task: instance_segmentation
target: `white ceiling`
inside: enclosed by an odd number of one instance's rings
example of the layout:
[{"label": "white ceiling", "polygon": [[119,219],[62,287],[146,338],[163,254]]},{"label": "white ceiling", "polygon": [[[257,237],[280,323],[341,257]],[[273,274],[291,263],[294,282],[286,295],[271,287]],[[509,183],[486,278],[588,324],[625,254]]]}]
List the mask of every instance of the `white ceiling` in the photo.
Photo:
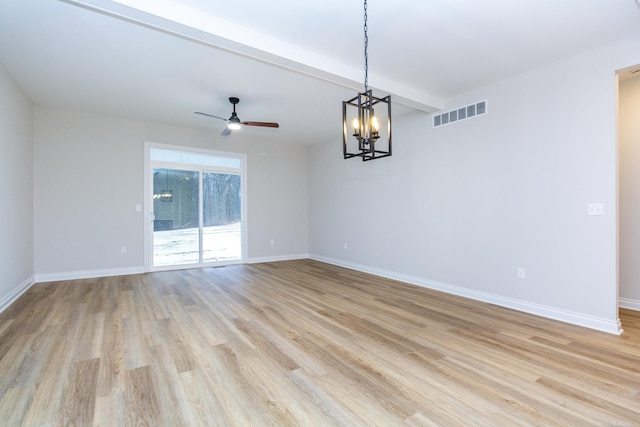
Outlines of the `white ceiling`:
[{"label": "white ceiling", "polygon": [[[243,135],[267,141],[283,140],[308,144],[341,139],[341,102],[363,88],[363,5],[361,1],[329,0],[314,3],[289,0],[237,0],[232,2],[215,0],[1,0],[0,5],[0,60],[35,104],[206,129],[216,138],[225,123],[192,114],[196,110],[227,117],[231,112],[228,96],[239,96],[238,114],[242,120],[279,121],[281,129],[243,128]],[[392,94],[394,113],[401,114],[413,108],[429,112],[441,107],[444,99],[640,31],[640,6],[633,0],[370,0],[368,7],[369,45],[369,82],[378,95]]]}]

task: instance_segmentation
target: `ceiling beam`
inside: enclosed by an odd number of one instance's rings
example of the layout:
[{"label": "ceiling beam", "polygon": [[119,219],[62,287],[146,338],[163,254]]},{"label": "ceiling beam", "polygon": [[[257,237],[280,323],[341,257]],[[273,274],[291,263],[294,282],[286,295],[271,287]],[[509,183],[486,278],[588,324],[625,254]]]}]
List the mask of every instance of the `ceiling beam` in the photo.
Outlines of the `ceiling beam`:
[{"label": "ceiling beam", "polygon": [[[180,37],[300,73],[358,91],[363,91],[362,69],[339,62],[330,58],[211,15],[170,0],[60,0],[60,1]],[[373,89],[392,95],[393,102],[418,110],[431,113],[442,109],[443,100],[428,93],[371,73],[371,79],[379,83]]]}]

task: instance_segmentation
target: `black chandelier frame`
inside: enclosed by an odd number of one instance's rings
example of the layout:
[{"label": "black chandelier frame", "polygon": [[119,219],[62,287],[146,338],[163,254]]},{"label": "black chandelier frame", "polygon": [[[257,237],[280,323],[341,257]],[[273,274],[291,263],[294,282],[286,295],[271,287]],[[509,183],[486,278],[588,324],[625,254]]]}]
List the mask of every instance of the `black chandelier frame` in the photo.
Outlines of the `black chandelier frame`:
[{"label": "black chandelier frame", "polygon": [[[372,91],[368,86],[368,37],[367,14],[367,0],[364,0],[364,52],[365,66],[364,91],[353,98],[342,102],[343,118],[343,153],[344,159],[359,157],[364,161],[392,156],[391,109],[391,96],[375,97]],[[380,118],[375,115],[376,107],[379,113],[383,112],[386,127],[380,128]],[[354,116],[353,133],[349,132],[349,118]],[[356,139],[357,143],[352,142],[351,135]],[[355,114],[351,113],[354,107],[356,110]]]}]

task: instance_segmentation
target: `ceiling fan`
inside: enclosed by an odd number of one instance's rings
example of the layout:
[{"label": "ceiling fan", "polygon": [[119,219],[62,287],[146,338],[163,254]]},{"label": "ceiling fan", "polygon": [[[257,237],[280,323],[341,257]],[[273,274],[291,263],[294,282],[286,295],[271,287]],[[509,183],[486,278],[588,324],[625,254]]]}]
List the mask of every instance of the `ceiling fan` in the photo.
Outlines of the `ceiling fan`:
[{"label": "ceiling fan", "polygon": [[233,107],[233,111],[231,115],[228,119],[214,115],[202,112],[196,112],[194,113],[205,116],[222,120],[228,122],[227,126],[220,135],[225,136],[230,134],[234,130],[239,130],[242,125],[250,126],[254,126],[275,128],[279,128],[279,124],[274,122],[243,121],[241,121],[237,115],[235,106],[240,102],[239,98],[235,97],[230,97],[229,100]]}]

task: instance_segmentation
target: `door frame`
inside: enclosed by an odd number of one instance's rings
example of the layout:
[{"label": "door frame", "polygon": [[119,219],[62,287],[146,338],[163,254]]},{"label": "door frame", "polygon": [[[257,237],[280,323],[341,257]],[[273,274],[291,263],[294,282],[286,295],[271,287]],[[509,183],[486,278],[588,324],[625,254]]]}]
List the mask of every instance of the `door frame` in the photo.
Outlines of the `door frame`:
[{"label": "door frame", "polygon": [[[144,266],[146,272],[186,269],[246,263],[248,250],[247,215],[248,204],[247,199],[248,180],[247,175],[247,155],[242,153],[225,152],[177,145],[173,145],[145,142],[144,147],[144,251]],[[153,267],[153,186],[151,152],[152,148],[184,152],[216,157],[231,158],[240,160],[241,192],[241,255],[239,260],[209,263]],[[172,163],[176,168],[185,167],[186,163]],[[208,170],[205,166],[201,169]],[[168,164],[172,162],[164,162]]]}]

